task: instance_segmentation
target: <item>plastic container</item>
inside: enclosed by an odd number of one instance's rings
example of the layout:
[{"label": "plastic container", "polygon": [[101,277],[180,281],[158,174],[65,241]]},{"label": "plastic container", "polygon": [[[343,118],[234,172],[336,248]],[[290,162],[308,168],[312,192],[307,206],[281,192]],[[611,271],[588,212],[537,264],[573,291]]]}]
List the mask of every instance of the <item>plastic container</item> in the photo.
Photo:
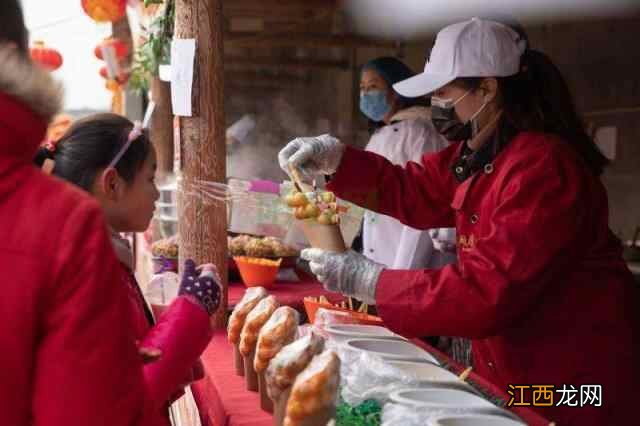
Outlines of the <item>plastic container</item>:
[{"label": "plastic container", "polygon": [[276,277],[279,269],[281,261],[279,260],[276,265],[260,264],[249,261],[247,257],[238,256],[233,258],[238,267],[242,280],[246,287],[250,287],[261,286],[267,289],[271,288],[275,282]]},{"label": "plastic container", "polygon": [[153,273],[158,274],[165,272],[173,272],[178,273],[178,262],[179,264],[178,258],[169,258],[161,256],[159,257],[152,257]]}]

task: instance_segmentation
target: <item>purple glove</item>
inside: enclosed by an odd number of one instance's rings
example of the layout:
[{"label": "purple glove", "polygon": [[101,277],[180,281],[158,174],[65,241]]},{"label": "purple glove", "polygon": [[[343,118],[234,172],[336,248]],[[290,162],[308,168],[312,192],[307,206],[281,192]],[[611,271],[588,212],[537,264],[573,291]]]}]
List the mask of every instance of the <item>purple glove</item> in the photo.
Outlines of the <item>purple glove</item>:
[{"label": "purple glove", "polygon": [[210,316],[218,309],[220,302],[220,278],[214,266],[209,264],[203,265],[199,275],[194,261],[190,259],[186,259],[184,266],[184,271],[178,294],[180,296],[187,296],[193,299],[205,309]]}]

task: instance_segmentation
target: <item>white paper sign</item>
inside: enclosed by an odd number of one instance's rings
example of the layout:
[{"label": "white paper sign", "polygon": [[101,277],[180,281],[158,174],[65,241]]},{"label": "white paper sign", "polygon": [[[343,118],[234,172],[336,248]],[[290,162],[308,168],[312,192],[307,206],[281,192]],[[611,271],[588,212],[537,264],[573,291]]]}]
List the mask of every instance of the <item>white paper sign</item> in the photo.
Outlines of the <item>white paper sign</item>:
[{"label": "white paper sign", "polygon": [[195,39],[173,39],[171,49],[171,91],[173,114],[179,116],[192,116],[192,90],[194,70],[195,48],[196,48]]},{"label": "white paper sign", "polygon": [[153,114],[156,105],[154,101],[150,101],[147,106],[143,120],[142,124],[142,128],[145,129],[149,129],[149,128]]},{"label": "white paper sign", "polygon": [[171,65],[169,64],[162,64],[164,65],[159,65],[159,76],[160,80],[167,82],[171,82]]},{"label": "white paper sign", "polygon": [[597,145],[603,154],[611,161],[615,160],[616,156],[617,134],[617,127],[611,126],[607,126],[605,127],[601,127],[596,130],[594,139]]}]

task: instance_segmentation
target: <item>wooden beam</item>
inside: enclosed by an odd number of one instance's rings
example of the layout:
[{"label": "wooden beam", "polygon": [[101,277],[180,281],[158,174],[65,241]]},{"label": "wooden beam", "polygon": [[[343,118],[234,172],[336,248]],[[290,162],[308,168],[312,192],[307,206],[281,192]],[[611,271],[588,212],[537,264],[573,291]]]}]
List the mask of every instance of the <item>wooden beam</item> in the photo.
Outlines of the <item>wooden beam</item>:
[{"label": "wooden beam", "polygon": [[349,61],[329,61],[311,60],[307,61],[293,60],[279,60],[275,58],[253,58],[241,57],[225,56],[225,68],[230,70],[235,69],[258,68],[297,69],[349,69]]},{"label": "wooden beam", "polygon": [[175,170],[179,177],[181,190],[178,195],[180,246],[179,254],[181,266],[186,258],[194,259],[197,263],[210,262],[216,265],[223,279],[223,290],[221,305],[214,319],[216,327],[224,327],[227,304],[227,209],[224,203],[211,204],[196,196],[190,195],[192,184],[198,180],[225,182],[226,170],[225,121],[223,95],[224,82],[223,61],[223,21],[221,0],[176,0],[176,14],[175,37],[179,39],[195,38],[196,42],[195,70],[192,103],[194,113],[192,117],[179,117],[179,136],[175,147],[180,150],[181,170]]},{"label": "wooden beam", "polygon": [[373,47],[390,48],[396,48],[398,43],[391,41],[369,39],[353,35],[329,35],[293,34],[271,35],[263,35],[257,34],[249,36],[246,35],[240,36],[233,34],[228,34],[224,42],[232,47],[272,48],[275,47],[296,47],[319,48]]},{"label": "wooden beam", "polygon": [[336,0],[248,0],[226,0],[224,3],[224,13],[225,17],[240,16],[259,16],[263,17],[274,16],[302,15],[316,11],[320,9],[335,9],[338,3]]}]

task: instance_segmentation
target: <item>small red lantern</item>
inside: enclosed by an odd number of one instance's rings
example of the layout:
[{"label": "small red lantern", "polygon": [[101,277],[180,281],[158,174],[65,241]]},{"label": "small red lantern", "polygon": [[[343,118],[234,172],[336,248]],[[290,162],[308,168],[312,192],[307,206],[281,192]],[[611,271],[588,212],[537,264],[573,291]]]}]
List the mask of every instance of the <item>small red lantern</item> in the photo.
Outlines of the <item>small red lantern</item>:
[{"label": "small red lantern", "polygon": [[114,22],[119,20],[125,16],[127,0],[81,0],[82,7],[87,15],[97,22]]},{"label": "small red lantern", "polygon": [[105,79],[109,79],[108,71],[106,66],[104,66],[100,68],[99,72],[100,76],[101,76]]},{"label": "small red lantern", "polygon": [[109,78],[109,73],[107,68],[108,67],[104,66],[100,68],[99,72],[100,76],[104,78],[106,80],[112,80],[116,82],[121,85],[125,85],[129,78],[129,74],[127,73],[122,73],[122,75],[118,76],[114,79]]},{"label": "small red lantern", "polygon": [[30,53],[32,60],[40,65],[48,71],[53,71],[61,67],[63,63],[63,59],[60,53],[55,49],[47,47],[43,41],[36,41],[30,49]]},{"label": "small red lantern", "polygon": [[103,55],[102,48],[109,46],[113,48],[115,52],[117,60],[121,60],[127,57],[129,52],[129,48],[125,42],[117,38],[113,37],[107,37],[94,49],[94,53],[97,58],[104,61]]}]

